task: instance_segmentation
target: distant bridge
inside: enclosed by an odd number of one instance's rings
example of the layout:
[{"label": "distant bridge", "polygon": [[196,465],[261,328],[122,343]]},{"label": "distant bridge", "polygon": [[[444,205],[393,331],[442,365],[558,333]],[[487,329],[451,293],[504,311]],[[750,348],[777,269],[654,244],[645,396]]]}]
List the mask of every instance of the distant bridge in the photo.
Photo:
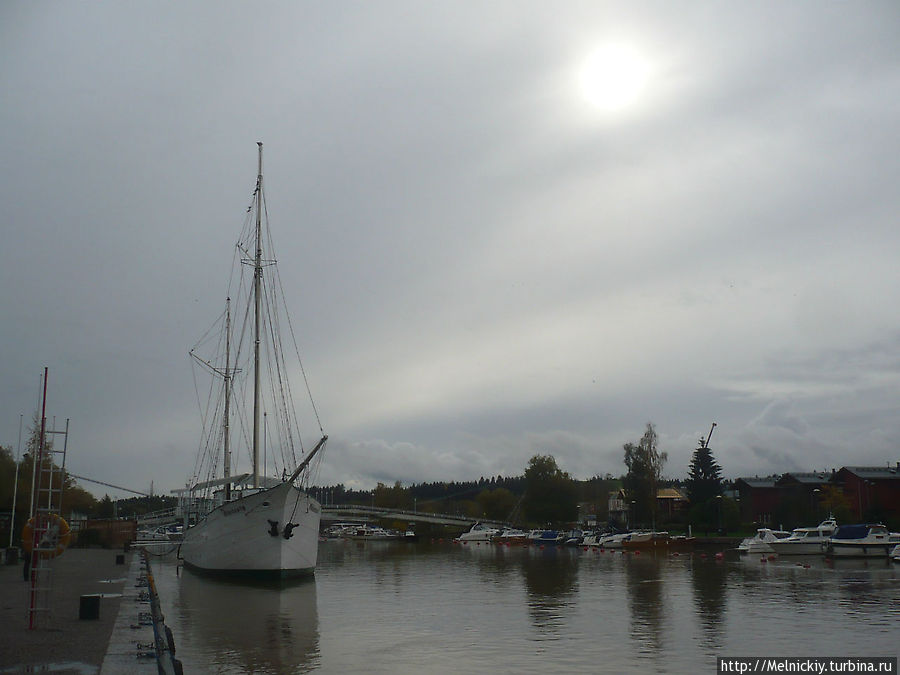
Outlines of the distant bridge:
[{"label": "distant bridge", "polygon": [[475,522],[480,522],[492,527],[502,528],[508,525],[501,522],[456,515],[433,513],[414,510],[408,510],[352,505],[322,505],[322,521],[332,521],[349,520],[353,517],[376,518],[421,523],[430,523],[443,525],[458,526],[465,528],[471,527]]},{"label": "distant bridge", "polygon": [[[368,519],[384,519],[420,523],[429,523],[469,528],[477,521],[492,527],[502,528],[508,525],[502,522],[457,515],[425,512],[416,510],[408,510],[352,505],[322,505],[322,521],[332,521],[351,520],[355,518]],[[169,524],[183,520],[183,510],[179,507],[173,507],[143,515],[138,517],[138,526],[143,528]]]}]

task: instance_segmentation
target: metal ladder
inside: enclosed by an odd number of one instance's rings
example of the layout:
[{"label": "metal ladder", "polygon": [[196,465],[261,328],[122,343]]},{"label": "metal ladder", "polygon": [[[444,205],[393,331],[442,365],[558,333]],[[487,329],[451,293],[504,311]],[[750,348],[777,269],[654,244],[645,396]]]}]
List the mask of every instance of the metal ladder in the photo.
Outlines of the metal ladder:
[{"label": "metal ladder", "polygon": [[[65,431],[46,430],[46,386],[47,372],[45,368],[44,383],[44,398],[42,414],[40,445],[37,458],[35,482],[32,498],[32,549],[30,555],[30,584],[28,589],[27,616],[27,626],[30,631],[48,625],[52,595],[52,560],[65,547],[68,528],[61,516],[62,498],[64,487],[66,453],[69,422],[67,418]],[[57,451],[47,437],[53,435],[63,435],[62,449]]]}]

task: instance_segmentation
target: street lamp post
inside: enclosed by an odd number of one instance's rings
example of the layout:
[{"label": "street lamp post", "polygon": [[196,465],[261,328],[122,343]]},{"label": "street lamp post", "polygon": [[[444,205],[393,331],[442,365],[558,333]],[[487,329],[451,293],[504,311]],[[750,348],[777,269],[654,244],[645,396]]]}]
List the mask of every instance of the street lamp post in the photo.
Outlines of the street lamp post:
[{"label": "street lamp post", "polygon": [[722,536],[723,524],[723,495],[717,495],[716,500],[718,507],[718,534]]}]

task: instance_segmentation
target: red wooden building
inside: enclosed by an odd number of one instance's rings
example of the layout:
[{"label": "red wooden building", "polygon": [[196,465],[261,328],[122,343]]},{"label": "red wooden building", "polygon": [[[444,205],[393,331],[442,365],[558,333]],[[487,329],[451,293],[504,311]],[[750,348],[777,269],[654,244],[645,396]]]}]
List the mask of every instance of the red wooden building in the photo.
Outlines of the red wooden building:
[{"label": "red wooden building", "polygon": [[871,467],[845,466],[836,473],[833,482],[841,487],[845,496],[849,500],[851,508],[858,521],[883,521],[900,517],[900,461],[895,466]]}]

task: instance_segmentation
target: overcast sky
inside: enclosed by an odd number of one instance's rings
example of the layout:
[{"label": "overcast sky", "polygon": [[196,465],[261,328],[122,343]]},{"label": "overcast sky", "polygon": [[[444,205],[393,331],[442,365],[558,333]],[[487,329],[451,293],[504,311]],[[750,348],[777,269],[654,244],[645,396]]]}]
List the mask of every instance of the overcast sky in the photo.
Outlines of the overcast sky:
[{"label": "overcast sky", "polygon": [[[28,422],[39,402],[39,375],[49,366],[48,416],[72,419],[67,467],[71,472],[138,490],[169,491],[189,479],[200,438],[200,415],[187,352],[221,310],[232,253],[256,177],[256,141],[264,141],[268,209],[300,347],[330,443],[318,482],[370,488],[378,481],[420,482],[521,474],[533,454],[551,454],[576,478],[624,472],[622,446],[656,424],[669,477],[684,477],[696,441],[718,422],[711,446],[727,477],[900,461],[900,186],[900,6],[895,2],[188,2],[6,2],[0,3],[0,224],[0,444],[16,448],[20,413]],[[601,74],[609,54],[618,55],[610,82]],[[94,494],[128,495],[84,483]]]}]

